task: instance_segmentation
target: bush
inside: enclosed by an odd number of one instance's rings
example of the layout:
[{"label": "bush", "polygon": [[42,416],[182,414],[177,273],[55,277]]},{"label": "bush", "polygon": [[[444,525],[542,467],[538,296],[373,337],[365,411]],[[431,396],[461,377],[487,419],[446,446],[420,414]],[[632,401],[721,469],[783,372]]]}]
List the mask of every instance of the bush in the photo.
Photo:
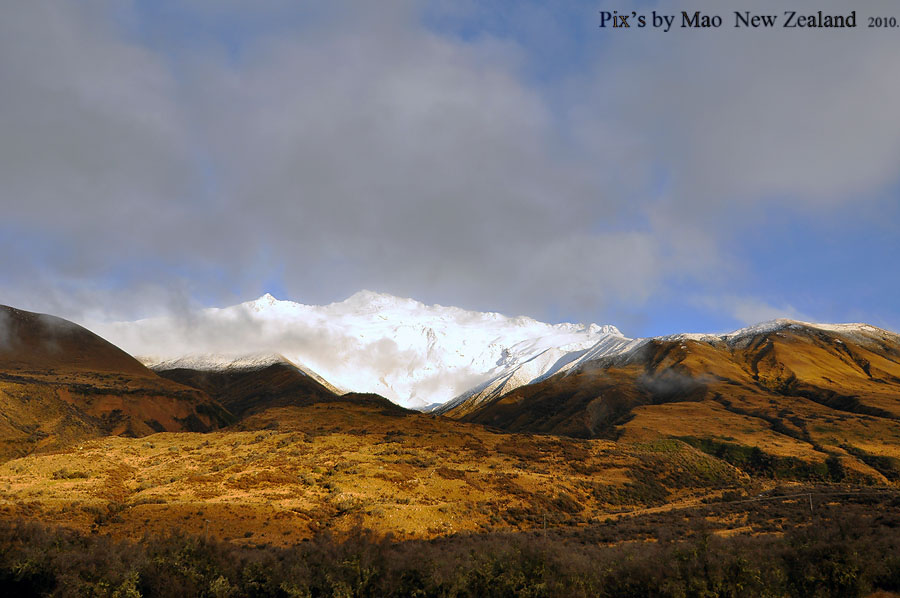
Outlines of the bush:
[{"label": "bush", "polygon": [[[872,503],[871,497],[852,497],[831,508],[823,502],[812,515],[802,503],[772,501],[751,506],[725,503],[666,513],[653,513],[590,526],[523,533],[470,534],[427,541],[398,541],[360,529],[338,538],[325,533],[289,548],[236,545],[178,533],[147,537],[138,544],[31,524],[0,521],[0,595],[18,596],[269,597],[311,596],[526,597],[644,597],[839,596],[849,598],[865,596],[875,590],[900,590],[900,514],[890,498]],[[782,534],[724,537],[712,533],[712,520],[730,520],[739,513],[756,528],[793,521]]]}]

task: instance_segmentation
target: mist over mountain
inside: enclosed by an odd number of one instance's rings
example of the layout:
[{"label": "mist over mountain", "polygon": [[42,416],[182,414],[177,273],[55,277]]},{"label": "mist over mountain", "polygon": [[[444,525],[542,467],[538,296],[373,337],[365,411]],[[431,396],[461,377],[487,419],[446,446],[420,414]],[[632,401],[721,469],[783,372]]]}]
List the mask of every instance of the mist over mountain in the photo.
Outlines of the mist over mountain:
[{"label": "mist over mountain", "polygon": [[[375,392],[405,407],[447,413],[459,418],[493,403],[518,388],[577,373],[602,362],[644,353],[653,342],[679,345],[688,342],[731,347],[704,366],[712,373],[735,359],[734,348],[739,339],[754,339],[799,327],[852,340],[878,329],[865,325],[808,324],[789,320],[775,320],[723,335],[686,334],[640,339],[626,338],[615,326],[591,324],[548,324],[526,317],[510,317],[497,313],[472,311],[362,290],[343,301],[321,306],[279,300],[270,295],[229,307],[205,309],[176,316],[100,325],[97,330],[157,371],[184,369],[203,371],[222,371],[285,361],[332,392]],[[690,374],[695,377],[706,375],[699,370]]]},{"label": "mist over mountain", "polygon": [[526,317],[513,317],[438,305],[426,305],[418,301],[363,290],[340,302],[319,306],[278,300],[267,293],[259,299],[220,309],[214,308],[168,317],[94,325],[103,335],[158,370],[185,367],[196,369],[227,368],[236,358],[252,354],[279,354],[311,375],[317,376],[343,391],[376,392],[403,406],[419,408],[449,400],[549,350],[565,352],[587,350],[606,337],[622,338],[616,327],[591,324],[548,324]]}]

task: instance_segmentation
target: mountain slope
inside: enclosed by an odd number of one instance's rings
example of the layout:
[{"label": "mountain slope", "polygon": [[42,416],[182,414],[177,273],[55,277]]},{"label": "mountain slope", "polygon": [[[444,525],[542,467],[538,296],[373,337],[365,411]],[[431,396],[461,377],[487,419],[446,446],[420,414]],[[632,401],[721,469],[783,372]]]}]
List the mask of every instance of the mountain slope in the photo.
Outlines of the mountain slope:
[{"label": "mountain slope", "polygon": [[0,306],[0,458],[24,454],[39,448],[52,449],[78,439],[110,434],[143,435],[161,431],[204,431],[216,428],[230,419],[228,413],[203,393],[161,378],[125,352],[86,329],[71,322],[51,316]]},{"label": "mountain slope", "polygon": [[495,400],[521,386],[537,383],[558,373],[565,372],[587,360],[598,359],[602,356],[618,354],[627,350],[639,342],[625,337],[617,332],[608,334],[589,348],[582,349],[572,345],[550,348],[525,361],[517,360],[507,367],[498,366],[499,372],[486,382],[433,409],[434,414],[447,414],[452,413],[454,417],[459,417]]},{"label": "mountain slope", "polygon": [[182,319],[171,317],[99,325],[104,334],[134,354],[148,356],[144,361],[154,365],[188,355],[243,352],[277,353],[311,371],[315,371],[335,386],[355,392],[376,392],[400,404],[418,408],[448,400],[553,348],[584,350],[606,337],[620,335],[613,326],[562,324],[550,325],[525,317],[510,318],[496,313],[482,313],[424,303],[363,290],[342,302],[319,306],[277,300],[271,295],[224,309],[206,309]]},{"label": "mountain slope", "polygon": [[137,377],[154,378],[153,374],[132,356],[93,333],[69,321],[54,316],[24,311],[7,306],[0,306],[0,368],[7,370],[34,371],[42,374],[49,368],[60,369],[67,372],[89,371],[126,373]]},{"label": "mountain slope", "polygon": [[192,359],[163,363],[153,368],[160,376],[203,391],[218,401],[240,420],[275,408],[304,406],[321,403],[367,404],[390,410],[404,410],[383,398],[365,398],[353,393],[341,394],[279,355],[264,356],[257,355],[239,358],[229,362],[219,357],[213,360]]},{"label": "mountain slope", "polygon": [[[49,455],[33,455],[0,466],[0,487],[12,489],[0,498],[0,519],[22,517],[135,540],[149,533],[167,534],[178,528],[239,543],[292,544],[324,532],[339,533],[358,529],[422,538],[479,532],[583,525],[609,514],[720,495],[724,488],[754,488],[752,481],[730,466],[680,441],[638,445],[606,441],[497,433],[486,428],[408,411],[393,404],[393,412],[381,407],[387,400],[360,396],[355,404],[336,402],[274,408],[249,416],[236,426],[206,434],[159,434],[144,439],[108,438]],[[684,475],[684,469],[704,475]]]},{"label": "mountain slope", "polygon": [[583,437],[606,437],[636,440],[665,436],[684,438],[713,451],[727,451],[731,445],[759,449],[771,456],[821,462],[831,456],[860,472],[890,480],[900,479],[900,336],[867,325],[815,325],[787,320],[780,320],[726,335],[682,335],[641,340],[622,352],[586,361],[582,358],[569,371],[516,390],[467,410],[462,404],[446,414],[512,431],[542,432]]}]

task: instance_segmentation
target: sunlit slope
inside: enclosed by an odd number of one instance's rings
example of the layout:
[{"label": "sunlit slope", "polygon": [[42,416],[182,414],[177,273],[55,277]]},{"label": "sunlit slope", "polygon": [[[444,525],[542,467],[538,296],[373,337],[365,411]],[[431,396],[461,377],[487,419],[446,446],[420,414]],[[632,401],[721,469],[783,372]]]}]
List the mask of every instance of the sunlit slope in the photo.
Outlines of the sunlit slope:
[{"label": "sunlit slope", "polygon": [[375,396],[356,396],[356,403],[337,402],[267,409],[228,429],[204,434],[162,433],[139,439],[114,437],[92,440],[56,454],[30,456],[0,465],[0,516],[29,518],[128,537],[181,528],[239,542],[289,544],[323,530],[344,531],[360,526],[401,537],[430,537],[462,532],[575,525],[623,511],[699,500],[728,488],[749,487],[750,480],[737,469],[679,440],[634,443],[494,433],[480,426],[400,410],[388,411]]},{"label": "sunlit slope", "polygon": [[140,436],[161,431],[204,431],[217,428],[231,419],[224,409],[201,392],[161,378],[123,351],[82,327],[60,318],[0,306],[0,458],[24,454],[36,449],[49,449],[63,446],[76,439],[109,434]]},{"label": "sunlit slope", "polygon": [[719,337],[694,335],[650,339],[629,352],[581,364],[577,369],[533,385],[522,387],[463,416],[464,420],[488,424],[512,431],[535,431],[585,437],[636,439],[670,436],[687,438],[711,451],[725,451],[721,444],[760,448],[768,454],[823,460],[830,456],[842,458],[851,467],[861,470],[874,469],[891,479],[898,479],[900,450],[900,340],[894,333],[863,325],[815,326],[788,321]]}]

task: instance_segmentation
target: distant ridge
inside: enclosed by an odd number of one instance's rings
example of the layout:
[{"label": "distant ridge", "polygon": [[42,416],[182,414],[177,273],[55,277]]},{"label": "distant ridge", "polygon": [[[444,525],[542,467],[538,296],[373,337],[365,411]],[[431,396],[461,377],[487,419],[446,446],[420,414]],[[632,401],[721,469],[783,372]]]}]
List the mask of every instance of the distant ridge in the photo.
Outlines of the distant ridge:
[{"label": "distant ridge", "polygon": [[[317,403],[342,401],[353,402],[351,395],[344,395],[323,381],[279,355],[256,355],[244,356],[229,360],[219,354],[205,359],[193,357],[164,362],[154,365],[154,369],[160,376],[203,391],[218,401],[239,419],[277,407],[304,406]],[[387,399],[382,399],[386,405],[392,405]]]},{"label": "distant ridge", "polygon": [[[764,322],[727,333],[715,334],[681,333],[656,337],[630,339],[620,335],[612,335],[599,341],[589,349],[576,351],[549,350],[530,361],[502,371],[490,380],[433,409],[438,414],[445,413],[460,417],[503,396],[521,386],[540,382],[554,375],[576,372],[587,364],[603,359],[626,359],[630,353],[638,351],[649,343],[693,341],[711,343],[723,342],[730,345],[736,345],[763,334],[789,330],[814,329],[829,333],[836,333],[865,342],[874,338],[897,339],[898,335],[864,323],[834,324],[811,323],[782,318]],[[545,364],[549,361],[554,361],[550,367]]]},{"label": "distant ridge", "polygon": [[334,386],[313,371],[291,361],[282,355],[274,353],[257,353],[253,354],[239,354],[235,355],[223,354],[187,355],[178,358],[164,360],[154,357],[137,357],[140,361],[150,368],[157,372],[171,370],[196,370],[202,372],[218,372],[259,370],[277,364],[283,364],[292,367],[304,375],[313,379],[334,394],[344,394],[344,391]]}]

